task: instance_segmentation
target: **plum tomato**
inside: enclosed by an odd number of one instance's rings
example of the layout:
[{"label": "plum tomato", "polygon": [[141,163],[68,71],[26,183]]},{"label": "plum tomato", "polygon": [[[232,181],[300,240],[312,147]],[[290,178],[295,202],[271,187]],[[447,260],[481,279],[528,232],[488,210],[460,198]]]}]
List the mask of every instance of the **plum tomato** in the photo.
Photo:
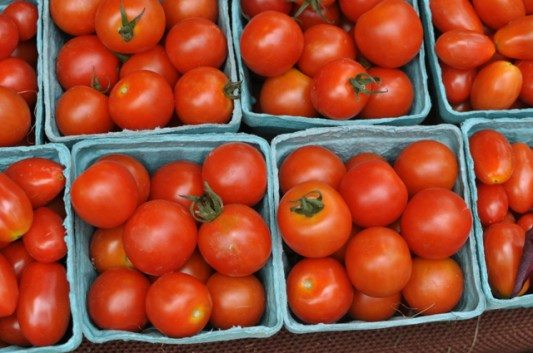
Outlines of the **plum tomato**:
[{"label": "plum tomato", "polygon": [[488,185],[481,183],[477,183],[477,190],[478,197],[477,202],[477,211],[482,225],[486,226],[503,221],[507,215],[508,209],[508,197],[503,186],[498,184]]},{"label": "plum tomato", "polygon": [[15,241],[29,230],[33,221],[33,212],[30,200],[22,188],[20,187],[5,174],[0,172],[0,241],[9,242]]},{"label": "plum tomato", "polygon": [[16,310],[19,297],[19,288],[17,284],[17,277],[14,269],[11,264],[4,255],[0,254],[0,293],[2,300],[0,303],[0,318],[9,316],[13,314]]},{"label": "plum tomato", "polygon": [[492,58],[495,52],[495,46],[491,39],[486,35],[472,31],[458,29],[445,32],[439,36],[435,44],[435,51],[440,60],[451,67],[456,69],[467,70],[473,69],[482,65]]},{"label": "plum tomato", "polygon": [[[523,215],[518,219],[517,224],[523,228],[526,232],[531,229],[533,228],[533,212],[531,212]],[[531,284],[533,285],[533,281]]]},{"label": "plum tomato", "polygon": [[19,240],[12,242],[5,248],[0,251],[0,252],[8,261],[12,266],[16,276],[19,281],[25,268],[27,267],[27,265],[35,261],[30,255],[26,249],[22,240]]},{"label": "plum tomato", "polygon": [[514,20],[525,16],[526,14],[524,4],[522,0],[473,0],[472,3],[476,12],[485,25],[492,29],[496,30],[504,26],[508,23]]},{"label": "plum tomato", "polygon": [[41,207],[34,210],[33,222],[31,228],[23,236],[23,243],[31,257],[40,262],[45,263],[55,262],[61,260],[67,253],[67,246],[65,240],[66,230],[63,224],[63,219],[53,211],[46,207]]},{"label": "plum tomato", "polygon": [[505,136],[501,133],[495,130],[490,129],[486,129],[475,132],[469,139],[469,146],[474,165],[474,171],[477,178],[482,182],[488,185],[495,184],[501,184],[507,181],[511,176],[514,170],[514,157],[511,145]]},{"label": "plum tomato", "polygon": [[523,213],[527,212],[533,208],[533,152],[527,144],[523,143],[513,143],[511,146],[514,159],[514,170],[511,176],[506,182],[502,184],[508,197],[509,205],[510,209],[518,213]]},{"label": "plum tomato", "polygon": [[431,0],[429,2],[433,25],[442,33],[456,29],[468,30],[480,33],[484,32],[482,23],[472,4],[469,0]]},{"label": "plum tomato", "polygon": [[522,85],[522,75],[520,69],[508,61],[495,61],[484,67],[477,74],[472,85],[470,100],[473,109],[480,110],[493,110],[510,109],[519,97]]}]

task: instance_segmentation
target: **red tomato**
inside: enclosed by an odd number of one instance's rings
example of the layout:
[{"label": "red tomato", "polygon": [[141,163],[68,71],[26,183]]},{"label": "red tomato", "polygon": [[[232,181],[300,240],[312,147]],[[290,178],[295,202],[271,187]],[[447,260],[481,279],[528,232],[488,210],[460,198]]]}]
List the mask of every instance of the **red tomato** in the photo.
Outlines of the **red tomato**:
[{"label": "red tomato", "polygon": [[102,0],[97,9],[95,16],[95,30],[97,35],[104,45],[113,51],[125,54],[137,53],[145,51],[153,47],[159,42],[163,35],[165,28],[165,14],[163,8],[158,0]]},{"label": "red tomato", "polygon": [[0,86],[10,88],[14,90],[24,98],[28,105],[32,106],[36,103],[37,89],[37,79],[35,70],[24,60],[10,57],[0,61]]},{"label": "red tomato", "polygon": [[348,171],[341,182],[339,189],[351,212],[353,222],[358,225],[363,227],[380,226],[386,226],[392,223],[400,217],[407,203],[408,198],[408,194],[406,186],[394,170],[387,162],[378,160],[372,160],[359,164]]},{"label": "red tomato", "polygon": [[57,78],[62,87],[66,90],[74,86],[81,85],[92,87],[99,91],[104,92],[112,88],[118,80],[120,62],[113,52],[106,48],[96,36],[92,35],[85,35],[70,39],[59,51],[56,61],[56,70]]},{"label": "red tomato", "polygon": [[218,5],[216,0],[162,0],[161,4],[164,10],[166,19],[166,27],[168,31],[176,24],[181,21],[190,18],[199,17],[204,18],[216,23],[218,18]]},{"label": "red tomato", "polygon": [[32,225],[33,217],[33,213],[32,206],[29,199],[22,188],[21,188],[5,174],[0,172],[0,241],[9,242],[15,241],[28,231]]},{"label": "red tomato", "polygon": [[17,26],[13,19],[8,16],[4,14],[0,13],[0,37],[2,44],[0,47],[0,59],[8,58],[17,46],[19,42],[19,36]]},{"label": "red tomato", "polygon": [[34,208],[40,207],[46,205],[59,195],[64,188],[66,179],[63,174],[64,166],[52,160],[38,157],[32,157],[20,160],[12,164],[5,170],[5,174],[19,186],[24,190]]},{"label": "red tomato", "polygon": [[277,219],[282,238],[289,247],[300,255],[307,257],[324,257],[332,254],[343,246],[349,238],[352,228],[350,212],[341,195],[330,186],[320,181],[308,181],[299,184],[288,190],[281,200],[278,208]]},{"label": "red tomato", "polygon": [[522,102],[529,106],[533,106],[533,60],[529,61],[520,61],[515,65],[521,70],[523,80],[522,86],[519,97]]},{"label": "red tomato", "polygon": [[284,73],[296,64],[301,55],[304,45],[304,37],[302,32],[298,25],[292,18],[285,14],[274,11],[265,11],[252,18],[244,28],[240,40],[241,53],[243,61],[250,70],[260,75],[268,77],[278,76]]},{"label": "red tomato", "polygon": [[174,87],[179,77],[179,75],[176,69],[172,64],[165,50],[161,45],[157,45],[150,50],[132,55],[122,66],[120,70],[120,79],[135,71],[146,70],[154,72],[159,74],[165,78],[171,87]]},{"label": "red tomato", "polygon": [[136,268],[145,273],[157,276],[176,270],[183,266],[192,254],[196,246],[198,237],[195,221],[184,207],[174,202],[163,200],[153,200],[145,203],[138,208],[125,225],[123,239],[126,254]]},{"label": "red tomato", "polygon": [[388,228],[380,227],[370,227],[358,233],[349,241],[345,257],[345,261],[347,272],[354,287],[365,294],[374,297],[387,297],[399,292],[403,289],[411,275],[411,257],[407,243],[398,233]]},{"label": "red tomato", "polygon": [[71,190],[72,205],[78,216],[86,222],[96,227],[103,228],[114,228],[124,223],[134,212],[138,204],[139,197],[137,185],[133,176],[123,165],[113,161],[99,161],[88,168],[73,182]]},{"label": "red tomato", "polygon": [[292,3],[286,0],[240,0],[241,8],[242,12],[247,18],[251,18],[262,12],[271,10],[287,14],[289,14],[292,8]]},{"label": "red tomato", "polygon": [[349,312],[351,317],[357,320],[368,321],[383,321],[389,319],[397,313],[401,300],[401,295],[399,292],[387,297],[378,298],[369,296],[355,289],[354,294],[354,299]]},{"label": "red tomato", "polygon": [[108,102],[109,106],[109,112],[112,119],[117,125],[123,129],[137,130],[152,129],[165,126],[170,120],[174,111],[174,96],[171,88],[165,78],[158,74],[147,70],[136,71],[121,79],[113,88],[110,93]]},{"label": "red tomato", "polygon": [[444,64],[441,65],[442,73],[442,81],[445,88],[446,96],[450,104],[455,105],[463,102],[468,101],[473,83],[477,72],[475,69],[466,70],[456,69]]},{"label": "red tomato", "polygon": [[124,227],[122,226],[110,229],[97,229],[93,234],[91,239],[89,251],[92,264],[98,272],[102,273],[112,268],[133,268],[133,265],[127,256],[124,247],[123,239]]},{"label": "red tomato", "polygon": [[147,318],[145,306],[148,291],[150,287],[150,281],[140,273],[132,269],[120,268],[114,268],[106,271],[99,276],[92,284],[87,295],[87,306],[90,317],[99,328],[106,330],[121,330],[138,332],[142,330],[147,323]]},{"label": "red tomato", "polygon": [[504,26],[511,21],[525,16],[525,7],[522,0],[473,0],[473,4],[476,11],[483,23],[492,29],[498,29]]},{"label": "red tomato", "polygon": [[515,59],[526,60],[533,60],[533,36],[530,35],[533,31],[533,17],[532,15],[520,18],[513,21],[498,30],[494,36],[494,42],[500,53],[507,57]]},{"label": "red tomato", "polygon": [[212,150],[205,159],[202,168],[202,176],[204,181],[208,183],[215,193],[220,196],[224,204],[237,203],[241,203],[250,206],[257,204],[265,195],[267,184],[267,172],[265,159],[261,152],[246,143],[236,142],[221,145]]},{"label": "red tomato", "polygon": [[410,4],[403,0],[384,0],[367,12],[360,16],[355,26],[354,34],[357,46],[363,55],[374,64],[387,68],[397,68],[406,64],[414,58],[418,53],[422,44],[423,36],[423,31],[421,22],[418,15]]},{"label": "red tomato", "polygon": [[324,147],[316,145],[307,145],[299,148],[293,151],[284,159],[279,168],[279,176],[280,186],[282,193],[286,193],[290,188],[307,181],[320,181],[337,190],[342,179],[346,173],[346,168],[340,158],[332,151]]},{"label": "red tomato", "polygon": [[510,209],[518,213],[524,213],[533,208],[533,152],[526,143],[514,143],[512,147],[514,171],[511,176],[503,185],[503,187],[508,197]]},{"label": "red tomato", "polygon": [[343,317],[348,311],[353,300],[353,289],[344,267],[334,259],[326,257],[327,258],[304,259],[297,263],[290,271],[287,278],[287,289],[288,303],[292,313],[305,323],[315,324],[318,323],[332,323]]},{"label": "red tomato", "polygon": [[431,0],[429,3],[431,11],[432,21],[436,28],[442,33],[456,29],[468,30],[480,33],[484,32],[482,23],[471,2],[467,0]]},{"label": "red tomato", "polygon": [[526,15],[530,15],[533,14],[533,0],[523,0],[524,6],[525,4]]},{"label": "red tomato", "polygon": [[478,215],[483,226],[485,226],[503,221],[507,215],[508,209],[508,198],[504,188],[502,185],[487,185],[482,183],[478,183],[477,188],[478,199],[477,200],[477,207]]},{"label": "red tomato", "polygon": [[455,105],[452,106],[452,109],[456,111],[461,112],[471,111],[472,109],[472,108],[469,101],[468,101]]},{"label": "red tomato", "polygon": [[429,259],[443,259],[456,253],[467,242],[472,226],[472,215],[465,202],[460,196],[449,190],[441,188],[429,188],[421,191],[414,195],[407,205],[401,219],[401,233],[409,245],[410,250],[417,255]]},{"label": "red tomato", "polygon": [[410,280],[402,291],[402,294],[409,306],[422,315],[430,315],[448,312],[452,310],[459,302],[462,296],[464,289],[464,277],[460,266],[453,259],[448,258],[437,260],[432,260],[421,258],[415,258],[413,261],[413,270]]},{"label": "red tomato", "polygon": [[13,90],[11,89],[0,86],[0,107],[3,107],[0,111],[0,125],[3,127],[0,130],[0,146],[3,147],[16,145],[22,142],[29,132],[31,120],[30,110],[25,100]]},{"label": "red tomato", "polygon": [[19,296],[19,289],[17,285],[17,277],[15,272],[11,264],[4,255],[0,254],[0,297],[3,299],[0,303],[0,318],[12,315],[15,311],[17,307],[17,303]]},{"label": "red tomato", "polygon": [[204,191],[201,170],[201,166],[195,163],[187,161],[176,161],[165,164],[154,172],[151,178],[150,200],[162,199],[176,202],[188,208],[193,202],[183,197],[184,195],[193,196],[201,196]]},{"label": "red tomato", "polygon": [[196,278],[205,284],[210,278],[214,271],[205,260],[199,252],[198,250],[195,250],[191,256],[188,260],[178,271],[182,273],[188,274]]},{"label": "red tomato", "polygon": [[108,132],[113,130],[114,124],[109,114],[108,99],[105,95],[92,87],[84,86],[75,86],[70,88],[57,100],[55,114],[56,123],[60,133],[67,136],[72,135],[95,134]]},{"label": "red tomato", "polygon": [[410,144],[404,148],[398,156],[394,165],[394,169],[405,184],[409,193],[411,196],[424,189],[432,187],[439,187],[451,190],[455,184],[458,174],[459,167],[455,153],[447,146],[440,142],[431,140],[420,140]]},{"label": "red tomato", "polygon": [[250,207],[240,204],[230,204],[224,206],[221,212],[215,219],[202,224],[199,230],[198,243],[198,248],[208,264],[222,274],[234,277],[248,276],[262,268],[267,262],[271,253],[271,239],[269,227],[259,213]]},{"label": "red tomato", "polygon": [[266,302],[266,298],[265,291],[262,284],[256,277],[252,275],[244,277],[230,277],[217,273],[209,278],[207,285],[213,304],[210,320],[210,322],[215,328],[224,329],[229,329],[236,326],[243,327],[254,326],[258,324],[265,310]]},{"label": "red tomato", "polygon": [[[320,5],[320,10],[321,14],[314,10],[312,6],[307,7],[299,16],[297,16],[298,23],[303,32],[316,25],[321,24],[325,24],[338,25],[340,21],[341,17],[340,9],[336,3],[332,3],[331,5],[325,7],[322,5]],[[293,7],[293,17],[297,18],[295,15],[300,7],[301,6],[295,3]]]},{"label": "red tomato", "polygon": [[318,115],[311,102],[311,93],[312,79],[296,69],[293,68],[285,73],[278,76],[267,78],[262,86],[259,99],[259,103],[262,112],[274,115],[284,115],[313,117]]},{"label": "red tomato", "polygon": [[348,171],[354,167],[369,160],[379,160],[386,161],[383,157],[375,153],[371,152],[361,152],[351,157],[346,163],[346,168]]},{"label": "red tomato", "polygon": [[68,329],[70,318],[69,285],[67,280],[65,268],[61,264],[55,263],[47,264],[35,262],[27,266],[22,276],[20,286],[20,293],[17,311],[17,315],[23,335],[27,338],[30,343],[35,346],[45,346],[54,345],[62,339]]},{"label": "red tomato", "polygon": [[473,109],[482,110],[509,109],[519,97],[522,85],[522,75],[519,69],[514,65],[506,61],[497,61],[488,65],[479,71],[473,83],[471,91],[471,104]]},{"label": "red tomato", "polygon": [[21,59],[25,61],[33,67],[36,67],[37,63],[37,55],[36,40],[28,40],[30,41],[19,42],[17,47],[12,52],[10,56],[12,57]]},{"label": "red tomato", "polygon": [[27,250],[31,256],[36,260],[43,263],[49,263],[61,260],[67,253],[67,247],[65,241],[66,231],[63,225],[63,219],[53,211],[45,207],[41,207],[34,210],[33,222],[31,227],[22,239]]},{"label": "red tomato", "polygon": [[0,340],[8,344],[14,345],[22,347],[27,347],[31,346],[30,342],[25,338],[21,331],[19,323],[17,317],[16,313],[10,316],[0,318]]},{"label": "red tomato", "polygon": [[27,1],[22,0],[18,0],[10,3],[3,11],[4,14],[12,18],[16,24],[18,31],[20,40],[23,41],[29,40],[35,36],[37,31],[38,11],[37,7],[34,3]]},{"label": "red tomato", "polygon": [[182,337],[194,335],[202,330],[208,322],[212,311],[212,301],[207,286],[195,278],[189,275],[181,273],[169,273],[162,276],[153,283],[150,288],[146,300],[146,310],[149,321],[160,331],[164,334],[171,337]]},{"label": "red tomato", "polygon": [[96,11],[101,0],[50,0],[49,5],[50,14],[54,22],[60,29],[69,34],[75,36],[90,34],[95,33],[95,19]]},{"label": "red tomato", "polygon": [[474,164],[474,169],[476,177],[482,182],[489,185],[494,184],[501,184],[507,181],[512,175],[514,168],[514,159],[512,147],[506,137],[500,132],[490,129],[486,129],[474,133],[469,139],[469,145],[471,154]]},{"label": "red tomato", "polygon": [[467,70],[473,69],[487,62],[495,54],[495,48],[494,44],[490,38],[483,34],[471,31],[457,29],[446,32],[439,36],[435,45],[435,51],[440,60],[446,64],[456,69]]},{"label": "red tomato", "polygon": [[339,0],[339,4],[343,14],[352,22],[357,22],[360,16],[370,10],[382,0]]},{"label": "red tomato", "polygon": [[531,229],[533,228],[533,213],[530,212],[523,215],[518,219],[517,224],[523,228],[526,232]]},{"label": "red tomato", "polygon": [[24,245],[22,240],[17,240],[17,241],[10,243],[6,248],[2,249],[0,253],[3,255],[12,266],[16,276],[19,281],[23,272],[27,265],[35,261],[30,255],[26,249]]},{"label": "red tomato", "polygon": [[178,71],[183,74],[192,69],[204,66],[216,68],[220,68],[226,59],[228,51],[226,38],[221,29],[215,23],[203,18],[190,18],[179,22],[168,32],[165,43],[165,49],[171,62]]}]

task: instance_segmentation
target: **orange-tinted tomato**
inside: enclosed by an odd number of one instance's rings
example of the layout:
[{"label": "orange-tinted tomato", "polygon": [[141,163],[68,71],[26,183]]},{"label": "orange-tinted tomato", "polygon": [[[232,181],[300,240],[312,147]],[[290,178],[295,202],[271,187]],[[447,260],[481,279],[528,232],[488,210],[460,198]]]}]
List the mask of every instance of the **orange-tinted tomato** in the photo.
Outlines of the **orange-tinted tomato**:
[{"label": "orange-tinted tomato", "polygon": [[30,229],[33,219],[33,212],[30,200],[21,187],[20,187],[5,174],[0,172],[0,241],[7,242],[11,242],[19,238]]},{"label": "orange-tinted tomato", "polygon": [[494,42],[499,52],[505,56],[511,58],[525,60],[533,60],[533,36],[530,34],[533,33],[533,15],[520,18],[513,21],[498,30],[494,36]]},{"label": "orange-tinted tomato", "polygon": [[463,30],[451,30],[440,35],[435,44],[435,50],[440,60],[446,64],[456,69],[469,70],[477,67],[488,61],[495,54],[495,48],[494,44],[490,38],[483,34],[471,31]]},{"label": "orange-tinted tomato", "polygon": [[519,18],[525,16],[525,7],[522,0],[473,0],[473,4],[476,11],[483,23],[492,29],[498,29],[504,26],[511,21]]},{"label": "orange-tinted tomato", "polygon": [[431,11],[432,21],[436,28],[443,33],[450,30],[456,29],[471,30],[479,33],[483,33],[483,26],[470,1],[466,0],[430,0],[429,2]]},{"label": "orange-tinted tomato", "polygon": [[474,169],[476,177],[484,183],[489,185],[494,184],[501,184],[507,181],[512,175],[514,168],[514,158],[511,145],[507,139],[501,132],[489,129],[475,132],[469,139],[469,145],[472,158],[474,162]]},{"label": "orange-tinted tomato", "polygon": [[520,70],[514,65],[507,61],[496,61],[486,66],[478,72],[472,86],[471,93],[471,104],[473,109],[482,110],[494,110],[509,109],[519,97],[522,85],[522,75]]}]

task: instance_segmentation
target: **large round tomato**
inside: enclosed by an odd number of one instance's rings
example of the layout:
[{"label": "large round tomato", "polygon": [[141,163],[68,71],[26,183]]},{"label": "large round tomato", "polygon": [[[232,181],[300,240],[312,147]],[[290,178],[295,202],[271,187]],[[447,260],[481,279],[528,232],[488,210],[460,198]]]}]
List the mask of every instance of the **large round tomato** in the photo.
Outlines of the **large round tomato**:
[{"label": "large round tomato", "polygon": [[0,13],[0,39],[2,40],[2,44],[0,47],[0,59],[8,58],[17,46],[19,42],[19,36],[17,27],[14,21],[8,16],[4,14]]},{"label": "large round tomato", "polygon": [[246,17],[251,18],[262,12],[268,11],[270,10],[279,12],[289,14],[292,8],[292,3],[286,0],[240,0],[241,8],[242,12]]},{"label": "large round tomato", "polygon": [[304,37],[302,32],[298,25],[292,18],[285,14],[274,11],[265,11],[253,17],[243,30],[240,40],[240,46],[242,58],[247,67],[254,72],[262,76],[271,77],[283,74],[296,64],[303,50],[304,44]]},{"label": "large round tomato", "polygon": [[204,18],[216,23],[218,18],[218,5],[217,0],[163,0],[161,3],[165,12],[166,22],[166,28],[169,30],[176,24],[181,21],[190,18],[199,17]]},{"label": "large round tomato", "polygon": [[477,188],[478,199],[477,200],[477,207],[478,215],[483,226],[487,226],[491,224],[500,222],[504,220],[508,211],[508,197],[503,186],[498,184],[492,185],[487,185],[482,183],[478,183]]},{"label": "large round tomato", "polygon": [[205,260],[198,250],[196,249],[188,260],[179,270],[179,272],[191,275],[199,280],[203,283],[207,283],[214,271]]},{"label": "large round tomato", "polygon": [[19,289],[17,283],[17,277],[11,264],[4,255],[0,254],[0,293],[2,300],[0,303],[0,317],[4,317],[12,315],[15,311],[17,307],[17,303],[19,296]]},{"label": "large round tomato", "polygon": [[409,245],[410,250],[419,256],[429,259],[441,259],[449,257],[456,253],[467,242],[472,226],[472,215],[465,202],[460,196],[449,190],[441,188],[429,188],[421,191],[414,195],[407,205],[401,219],[401,233]]},{"label": "large round tomato", "polygon": [[127,222],[124,229],[123,241],[127,256],[136,268],[145,273],[156,276],[177,270],[184,265],[195,249],[197,242],[197,228],[194,220],[188,211],[182,206],[174,202],[163,200],[153,200],[145,203],[139,207]]},{"label": "large round tomato", "polygon": [[354,294],[354,299],[349,312],[351,317],[357,320],[370,321],[383,321],[388,319],[396,314],[401,301],[401,296],[400,292],[393,294],[390,296],[378,298],[369,296],[355,289]]},{"label": "large round tomato", "polygon": [[75,36],[90,34],[95,33],[95,17],[96,11],[101,0],[50,0],[49,5],[50,14],[54,22],[60,29],[69,34]]},{"label": "large round tomato", "polygon": [[29,230],[32,224],[33,218],[33,212],[30,200],[27,196],[22,188],[21,188],[5,174],[0,172],[0,241],[7,242],[12,242],[19,238]]},{"label": "large round tomato", "polygon": [[124,229],[123,225],[118,227],[109,229],[98,229],[92,234],[89,251],[91,262],[98,272],[102,273],[109,269],[121,267],[128,268],[133,268],[133,265],[127,256],[124,247],[123,237]]},{"label": "large round tomato", "polygon": [[0,318],[0,340],[5,343],[22,347],[27,347],[32,345],[24,336],[21,331],[19,323],[17,317],[16,313],[10,316]]},{"label": "large round tomato", "polygon": [[468,70],[473,69],[487,62],[495,54],[495,48],[494,44],[490,38],[483,34],[471,31],[458,29],[446,32],[439,36],[435,45],[435,51],[440,60],[446,64],[456,69]]},{"label": "large round tomato", "polygon": [[472,2],[477,14],[478,14],[484,24],[492,29],[498,29],[504,26],[511,21],[525,16],[525,7],[522,0],[473,0]]},{"label": "large round tomato", "polygon": [[466,0],[431,0],[429,3],[431,11],[432,21],[435,27],[442,33],[456,29],[468,30],[480,33],[484,33],[482,23],[470,1]]},{"label": "large round tomato", "polygon": [[474,165],[475,176],[482,182],[486,184],[501,184],[507,181],[512,175],[514,168],[514,159],[512,147],[506,137],[500,132],[490,129],[475,132],[469,139],[469,146]]},{"label": "large round tomato", "polygon": [[146,310],[149,321],[160,331],[164,334],[171,337],[182,337],[194,335],[202,330],[208,322],[212,311],[212,301],[207,286],[195,278],[189,275],[181,273],[169,273],[162,276],[153,283],[148,292],[146,300]]},{"label": "large round tomato", "polygon": [[514,59],[529,60],[533,60],[533,52],[532,48],[533,44],[533,39],[531,35],[533,31],[533,15],[529,15],[515,20],[498,30],[494,36],[494,41],[499,52],[505,56]]},{"label": "large round tomato", "polygon": [[339,4],[342,12],[348,19],[355,23],[359,18],[363,14],[370,10],[382,0],[339,0]]},{"label": "large round tomato", "polygon": [[0,252],[7,260],[11,265],[19,282],[23,272],[27,265],[35,261],[30,255],[26,249],[22,240],[18,240],[10,243],[7,247],[1,250]]},{"label": "large round tomato", "polygon": [[473,83],[471,91],[471,104],[473,109],[482,110],[486,110],[509,109],[519,97],[522,85],[522,75],[519,69],[514,65],[506,61],[497,61],[488,65],[479,71]]},{"label": "large round tomato", "polygon": [[467,101],[469,99],[473,82],[477,73],[475,69],[466,70],[456,69],[444,64],[441,65],[442,71],[442,81],[445,88],[446,96],[449,103],[455,105]]},{"label": "large round tomato", "polygon": [[125,54],[136,53],[145,51],[153,47],[159,42],[163,35],[165,28],[165,14],[163,8],[158,0],[102,0],[97,9],[95,16],[95,30],[97,35],[104,45],[113,51]]},{"label": "large round tomato", "polygon": [[297,263],[290,271],[287,278],[287,294],[289,307],[298,318],[306,323],[314,324],[319,323],[332,323],[340,319],[348,312],[353,300],[353,289],[344,267],[337,261],[331,258],[328,257],[324,258],[310,258],[304,259]]},{"label": "large round tomato", "polygon": [[87,307],[89,315],[93,322],[101,329],[108,330],[142,331],[147,322],[147,318],[145,304],[148,291],[150,287],[150,281],[140,273],[132,269],[120,268],[105,270],[92,284],[87,295]]},{"label": "large round tomato", "polygon": [[109,112],[112,119],[120,128],[133,130],[152,129],[165,126],[170,120],[174,111],[174,96],[171,88],[165,78],[155,72],[144,70],[136,71],[121,79],[113,88],[110,93],[108,102],[109,106]]},{"label": "large round tomato", "polygon": [[10,88],[14,90],[23,97],[30,107],[36,103],[37,89],[37,79],[35,70],[24,60],[16,58],[7,58],[0,61],[0,86]]},{"label": "large round tomato", "polygon": [[63,225],[63,219],[53,211],[46,207],[42,207],[34,210],[34,215],[31,228],[26,233],[23,238],[24,245],[32,258],[43,263],[48,263],[61,260],[67,254],[67,247],[65,241],[66,231]]},{"label": "large round tomato", "polygon": [[157,45],[150,50],[132,55],[122,66],[120,70],[120,79],[135,71],[146,70],[154,72],[159,74],[165,78],[171,87],[174,87],[179,77],[179,75],[176,69],[172,64],[165,50],[161,45]]},{"label": "large round tomato", "polygon": [[510,208],[517,213],[524,213],[533,208],[533,152],[526,143],[515,143],[512,145],[512,149],[514,160],[514,170],[511,176],[503,185],[508,198]]},{"label": "large round tomato", "polygon": [[13,19],[17,26],[20,41],[24,41],[28,40],[32,38],[36,35],[37,29],[37,22],[39,16],[37,6],[33,2],[21,0],[10,2],[9,4],[2,12]]},{"label": "large round tomato", "polygon": [[9,146],[13,146],[22,142],[29,132],[31,120],[31,115],[30,110],[25,100],[18,94],[14,90],[0,86],[0,107],[3,107],[0,111],[0,125],[3,127],[0,130],[0,146],[4,147]]},{"label": "large round tomato", "polygon": [[522,102],[529,106],[533,106],[533,60],[528,61],[519,61],[516,65],[520,70],[522,74],[522,86],[519,97]]}]

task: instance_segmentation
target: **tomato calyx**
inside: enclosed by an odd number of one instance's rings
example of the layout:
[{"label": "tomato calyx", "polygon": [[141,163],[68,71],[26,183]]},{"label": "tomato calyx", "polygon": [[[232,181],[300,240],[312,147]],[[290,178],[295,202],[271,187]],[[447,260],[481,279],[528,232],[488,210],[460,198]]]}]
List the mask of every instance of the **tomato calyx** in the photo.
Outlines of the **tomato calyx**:
[{"label": "tomato calyx", "polygon": [[296,20],[310,5],[314,12],[318,14],[320,18],[328,23],[332,23],[332,21],[325,17],[324,13],[323,13],[321,4],[321,0],[305,0],[292,17]]},{"label": "tomato calyx", "polygon": [[143,15],[145,11],[145,8],[135,17],[130,21],[128,20],[126,12],[124,7],[123,0],[120,0],[120,10],[122,26],[118,31],[122,38],[125,42],[129,42],[133,39],[134,33],[133,35],[134,29],[137,23]]},{"label": "tomato calyx", "polygon": [[234,100],[240,98],[240,90],[242,81],[238,81],[234,82],[229,81],[224,87],[224,93],[227,98]]},{"label": "tomato calyx", "polygon": [[204,184],[204,194],[200,196],[179,195],[191,201],[190,212],[194,219],[198,221],[203,223],[207,223],[212,221],[216,219],[222,212],[223,208],[223,204],[222,200],[211,188],[206,181]]},{"label": "tomato calyx", "polygon": [[314,190],[309,192],[299,199],[291,201],[292,203],[296,203],[296,205],[290,208],[291,211],[309,218],[317,214],[324,208],[324,204],[322,200],[322,193],[318,190]]},{"label": "tomato calyx", "polygon": [[349,79],[349,83],[351,84],[353,89],[356,94],[357,99],[359,99],[359,94],[371,94],[386,93],[386,90],[377,90],[367,89],[367,85],[375,83],[376,84],[380,83],[380,78],[371,76],[367,73],[360,73],[354,77]]},{"label": "tomato calyx", "polygon": [[533,272],[533,229],[526,232],[526,236],[522,255],[521,260],[512,294],[511,293],[511,298],[519,295],[525,283],[530,276]]}]

